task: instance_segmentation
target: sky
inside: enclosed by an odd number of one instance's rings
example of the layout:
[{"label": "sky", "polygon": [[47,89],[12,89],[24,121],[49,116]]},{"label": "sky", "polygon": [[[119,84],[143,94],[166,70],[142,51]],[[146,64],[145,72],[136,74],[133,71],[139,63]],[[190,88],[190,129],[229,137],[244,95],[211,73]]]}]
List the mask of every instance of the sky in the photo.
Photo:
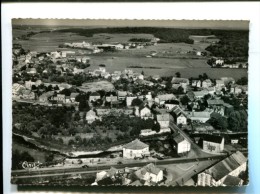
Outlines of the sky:
[{"label": "sky", "polygon": [[249,21],[243,20],[225,20],[227,21],[221,20],[96,20],[64,19],[13,19],[12,21],[13,25],[36,25],[59,26],[80,26],[89,27],[87,26],[96,27],[109,27],[142,26],[151,26],[162,27],[183,28],[199,28],[222,29],[249,29]]}]

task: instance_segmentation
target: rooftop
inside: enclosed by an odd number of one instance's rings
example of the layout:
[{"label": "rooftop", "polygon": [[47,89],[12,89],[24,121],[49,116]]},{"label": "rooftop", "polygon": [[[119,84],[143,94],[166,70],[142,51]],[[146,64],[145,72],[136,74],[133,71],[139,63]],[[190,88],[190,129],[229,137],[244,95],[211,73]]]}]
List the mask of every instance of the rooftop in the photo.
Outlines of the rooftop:
[{"label": "rooftop", "polygon": [[135,139],[135,140],[129,143],[124,145],[123,148],[135,150],[138,150],[143,149],[148,147],[150,146],[142,142],[138,139]]},{"label": "rooftop", "polygon": [[239,167],[244,163],[248,160],[247,159],[241,152],[237,151],[238,152],[234,153],[225,159],[221,161],[207,170],[206,169],[206,173],[211,174],[213,178],[217,181],[229,174],[229,173],[233,171]]},{"label": "rooftop", "polygon": [[221,143],[223,138],[224,137],[212,135],[205,135],[203,138],[204,141],[213,142],[217,143]]}]

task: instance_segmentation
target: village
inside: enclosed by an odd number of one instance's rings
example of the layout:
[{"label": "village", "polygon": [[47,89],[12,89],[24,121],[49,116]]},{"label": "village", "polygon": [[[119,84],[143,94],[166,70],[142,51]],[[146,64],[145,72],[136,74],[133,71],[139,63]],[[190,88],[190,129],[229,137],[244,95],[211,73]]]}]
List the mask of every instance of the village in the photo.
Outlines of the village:
[{"label": "village", "polygon": [[[213,79],[203,72],[197,77],[184,78],[179,71],[169,78],[157,75],[147,75],[143,72],[135,72],[133,68],[127,68],[122,71],[108,72],[106,68],[107,64],[99,64],[98,68],[90,70],[91,56],[80,55],[70,48],[85,48],[91,50],[92,54],[106,51],[136,48],[141,49],[144,43],[124,45],[120,44],[106,44],[94,45],[84,42],[82,43],[66,43],[61,47],[66,47],[67,51],[59,51],[44,53],[26,51],[19,45],[13,45],[13,74],[12,97],[14,106],[21,107],[25,104],[35,108],[50,111],[63,108],[70,113],[70,118],[80,130],[69,131],[67,135],[62,132],[68,130],[64,123],[57,127],[44,123],[32,131],[22,121],[14,120],[13,127],[18,135],[25,135],[31,138],[37,138],[55,142],[70,149],[69,154],[72,159],[66,158],[63,163],[53,167],[68,167],[78,166],[88,169],[105,160],[107,164],[116,165],[108,170],[98,171],[92,185],[132,185],[136,186],[149,185],[170,185],[179,184],[183,185],[191,180],[191,185],[206,186],[234,186],[241,185],[248,180],[242,179],[247,171],[247,109],[248,89],[246,76],[236,81],[233,77],[221,77]],[[192,165],[187,168],[187,175],[183,176],[182,180],[178,181],[179,176],[173,177],[167,167],[160,166],[160,162],[182,159],[191,160],[195,158],[198,160],[207,158],[207,165],[202,165],[200,170],[194,170]],[[112,151],[110,155],[105,157],[93,157],[93,152]],[[91,159],[77,159],[73,163],[73,157],[92,152]],[[128,163],[132,165],[136,162],[146,162],[142,167],[127,167]],[[221,64],[223,68],[223,61],[216,59],[213,66]],[[215,156],[225,157],[223,160],[211,161]],[[101,146],[97,147],[97,141],[103,142]],[[247,68],[246,64],[235,68]],[[154,40],[151,44],[155,45],[158,40]],[[84,152],[83,144],[88,147]],[[128,122],[135,122],[129,127]],[[150,56],[157,55],[153,51]],[[123,163],[126,167],[122,168]]]}]

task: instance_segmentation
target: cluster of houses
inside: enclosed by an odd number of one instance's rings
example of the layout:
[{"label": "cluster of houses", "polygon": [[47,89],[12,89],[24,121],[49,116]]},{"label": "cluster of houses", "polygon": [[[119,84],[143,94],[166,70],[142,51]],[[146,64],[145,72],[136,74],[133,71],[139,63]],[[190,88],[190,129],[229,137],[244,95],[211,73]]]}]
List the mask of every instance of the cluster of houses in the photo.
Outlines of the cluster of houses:
[{"label": "cluster of houses", "polygon": [[248,68],[248,63],[244,62],[240,62],[240,63],[238,62],[230,64],[225,63],[225,60],[221,58],[218,58],[214,57],[212,58],[214,62],[213,61],[212,67],[228,68],[236,68],[234,69],[241,68],[246,68],[244,69]]},{"label": "cluster of houses", "polygon": [[141,186],[148,186],[157,185],[162,182],[163,182],[164,178],[163,170],[162,170],[156,166],[152,163],[149,164],[141,168],[129,168],[127,167],[123,169],[118,170],[118,169],[112,167],[107,171],[102,171],[97,173],[96,175],[95,182],[91,184],[93,185],[120,185]]}]

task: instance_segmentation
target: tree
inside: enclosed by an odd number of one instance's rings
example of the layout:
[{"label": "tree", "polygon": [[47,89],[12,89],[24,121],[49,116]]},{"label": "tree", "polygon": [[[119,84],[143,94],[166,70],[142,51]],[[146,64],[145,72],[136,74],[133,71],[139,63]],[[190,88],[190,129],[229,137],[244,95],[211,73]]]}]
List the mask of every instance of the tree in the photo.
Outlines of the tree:
[{"label": "tree", "polygon": [[213,116],[215,117],[211,117],[207,122],[213,126],[214,128],[222,130],[225,129],[227,129],[228,125],[228,123],[226,117],[218,116]]},{"label": "tree", "polygon": [[183,106],[184,105],[188,105],[188,104],[190,101],[189,97],[186,95],[184,96],[183,96],[180,100]]},{"label": "tree", "polygon": [[180,78],[181,77],[181,73],[179,72],[177,72],[175,73],[176,77]]},{"label": "tree", "polygon": [[203,80],[204,80],[208,79],[208,75],[205,73],[204,72],[202,76]]},{"label": "tree", "polygon": [[54,159],[54,154],[50,153],[52,154],[48,154],[45,158],[45,161],[48,162],[52,162]]},{"label": "tree", "polygon": [[63,89],[60,93],[60,94],[64,94],[66,96],[70,96],[71,92],[70,89],[64,88],[66,89]]},{"label": "tree", "polygon": [[143,104],[143,101],[141,99],[137,98],[133,99],[133,100],[131,105],[134,106],[139,106]]},{"label": "tree", "polygon": [[243,77],[239,79],[239,81],[238,79],[236,83],[239,85],[247,85],[248,83],[248,78],[247,77]]},{"label": "tree", "polygon": [[21,163],[25,161],[30,162],[34,162],[34,158],[26,151],[21,153],[17,150],[14,150],[12,153],[12,169],[20,169],[22,168]]},{"label": "tree", "polygon": [[74,116],[74,120],[77,121],[79,121],[81,118],[79,112],[76,112]]},{"label": "tree", "polygon": [[160,130],[160,124],[157,122],[155,122],[152,128],[153,131],[159,132]]}]

